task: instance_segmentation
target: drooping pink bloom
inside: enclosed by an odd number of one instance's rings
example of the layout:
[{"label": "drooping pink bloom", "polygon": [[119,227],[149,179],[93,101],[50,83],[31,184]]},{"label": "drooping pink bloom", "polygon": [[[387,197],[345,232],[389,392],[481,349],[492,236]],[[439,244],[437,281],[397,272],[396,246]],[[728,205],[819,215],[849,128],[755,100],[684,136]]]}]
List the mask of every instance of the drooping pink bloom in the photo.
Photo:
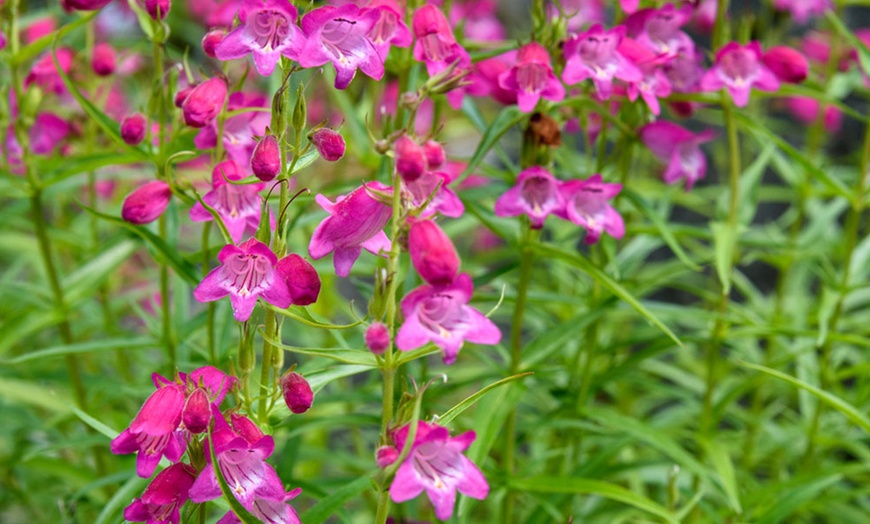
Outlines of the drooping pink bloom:
[{"label": "drooping pink bloom", "polygon": [[639,11],[634,16],[639,18],[636,22],[642,27],[635,38],[639,43],[657,55],[667,58],[672,57],[681,52],[694,53],[695,49],[694,43],[690,36],[680,29],[690,21],[693,9],[691,5],[687,4],[678,9],[672,4],[668,4],[661,8]]},{"label": "drooping pink bloom", "polygon": [[501,338],[501,333],[496,325],[481,313],[468,305],[473,292],[473,285],[469,275],[462,273],[450,284],[437,286],[425,285],[416,288],[403,298],[401,306],[405,319],[396,336],[396,346],[403,351],[409,351],[422,346],[430,341],[442,349],[442,353],[445,364],[453,364],[465,340],[481,344],[497,344]]},{"label": "drooping pink bloom", "polygon": [[621,191],[622,185],[617,183],[604,183],[600,174],[596,174],[585,180],[574,180],[562,183],[562,192],[566,202],[565,209],[553,212],[558,216],[583,227],[586,231],[585,243],[590,244],[597,242],[603,231],[617,239],[621,239],[624,234],[624,223],[620,214],[607,202],[612,199]]},{"label": "drooping pink bloom", "polygon": [[767,50],[762,57],[762,61],[781,82],[792,83],[799,83],[806,79],[808,75],[809,67],[808,61],[804,55],[798,51],[788,46],[774,46]]},{"label": "drooping pink bloom", "polygon": [[661,120],[646,125],[639,130],[639,134],[642,141],[660,161],[667,163],[667,168],[663,176],[665,182],[672,185],[681,179],[685,179],[686,191],[691,190],[696,181],[705,176],[707,164],[705,156],[701,150],[700,145],[713,139],[715,133],[711,130],[696,134],[678,125],[671,122]]},{"label": "drooping pink bloom", "polygon": [[367,329],[364,336],[366,347],[373,353],[377,355],[383,354],[386,349],[390,347],[391,339],[389,329],[381,322],[373,322]]},{"label": "drooping pink bloom", "polygon": [[344,156],[346,145],[345,141],[341,134],[331,129],[323,127],[319,129],[312,134],[309,138],[322,158],[329,162],[334,162],[340,159]]},{"label": "drooping pink bloom", "polygon": [[465,210],[464,204],[449,186],[457,176],[449,171],[426,171],[418,178],[411,182],[405,182],[404,186],[409,196],[412,205],[419,208],[425,204],[426,208],[420,216],[424,218],[430,217],[436,213],[440,213],[445,216],[456,218],[462,216]]},{"label": "drooping pink bloom", "polygon": [[545,220],[548,215],[564,208],[565,201],[560,190],[560,183],[551,173],[541,166],[535,166],[522,171],[518,176],[516,184],[498,199],[495,204],[495,215],[503,217],[509,217],[524,214],[528,216],[532,227],[538,229],[542,228]]},{"label": "drooping pink bloom", "polygon": [[258,73],[264,76],[271,75],[281,55],[298,61],[300,52],[305,44],[305,36],[295,24],[298,14],[296,8],[287,0],[243,0],[238,14],[242,24],[229,33],[215,49],[216,58],[223,60],[242,58],[251,52]]},{"label": "drooping pink bloom", "polygon": [[363,10],[376,10],[379,17],[372,27],[367,36],[378,51],[382,59],[385,60],[391,45],[403,48],[411,45],[413,38],[411,33],[404,21],[404,10],[396,0],[373,0]]},{"label": "drooping pink bloom", "polygon": [[[240,166],[231,160],[227,160],[216,165],[212,173],[212,190],[203,196],[203,201],[218,212],[233,241],[240,242],[246,230],[256,230],[259,224],[262,212],[262,200],[259,193],[265,188],[265,184],[261,183],[240,185],[229,183],[245,178],[245,174]],[[198,202],[192,206],[189,216],[191,220],[197,222],[211,221],[215,217]]]},{"label": "drooping pink bloom", "polygon": [[281,151],[277,140],[275,136],[271,134],[266,134],[257,144],[251,157],[250,164],[254,175],[261,180],[265,182],[273,180],[281,171]]},{"label": "drooping pink bloom", "polygon": [[95,74],[99,76],[107,76],[112,74],[115,69],[116,61],[115,52],[111,45],[106,42],[100,42],[94,47],[91,62],[92,68]]},{"label": "drooping pink bloom", "polygon": [[227,95],[227,83],[225,79],[218,77],[214,77],[193,88],[184,100],[182,108],[185,123],[191,127],[200,128],[204,127],[213,121],[223,108]]},{"label": "drooping pink bloom", "polygon": [[156,180],[147,183],[134,191],[127,196],[122,206],[121,218],[130,223],[140,225],[152,222],[158,218],[167,208],[171,199],[171,189],[165,181]]},{"label": "drooping pink bloom", "polygon": [[789,11],[796,22],[802,24],[808,21],[811,17],[822,15],[828,9],[832,8],[831,0],[773,0],[773,5],[777,10],[784,11]]},{"label": "drooping pink bloom", "polygon": [[[792,115],[799,121],[805,124],[811,124],[815,122],[821,109],[821,104],[817,99],[809,97],[803,97],[793,96],[786,99],[787,106]],[[837,107],[833,105],[828,105],[825,110],[823,118],[825,129],[830,132],[837,132],[841,128],[843,117],[842,111]]]},{"label": "drooping pink bloom", "polygon": [[253,238],[237,246],[228,244],[220,252],[218,256],[221,265],[210,272],[197,287],[194,291],[194,297],[201,302],[210,302],[230,295],[235,320],[241,322],[248,321],[259,296],[267,302],[279,308],[288,308],[292,301],[286,282],[275,270],[278,259],[268,246]]},{"label": "drooping pink bloom", "polygon": [[313,392],[307,380],[300,374],[295,372],[291,372],[283,376],[280,381],[280,385],[283,397],[286,404],[292,413],[297,414],[305,413],[312,405],[314,396]]},{"label": "drooping pink bloom", "polygon": [[306,260],[297,254],[291,253],[280,260],[276,266],[276,270],[285,281],[289,289],[293,305],[305,306],[316,302],[321,288],[321,280],[314,267]]},{"label": "drooping pink bloom", "polygon": [[717,91],[723,87],[727,89],[736,106],[743,107],[748,104],[750,93],[753,87],[760,90],[773,92],[779,90],[780,82],[774,74],[761,60],[762,56],[761,45],[754,41],[744,46],[736,42],[730,42],[717,52],[715,65],[703,76],[700,86],[703,91]]},{"label": "drooping pink bloom", "polygon": [[181,433],[176,431],[181,423],[185,397],[182,387],[177,384],[170,384],[159,388],[146,401],[128,428],[111,442],[111,449],[114,454],[122,454],[137,453],[137,474],[144,479],[152,475],[160,459],[164,456],[171,462],[177,462],[184,453]]},{"label": "drooping pink bloom", "polygon": [[565,89],[552,71],[549,53],[543,46],[536,42],[531,42],[520,48],[516,65],[499,76],[499,84],[503,89],[516,91],[519,109],[524,112],[532,112],[541,97],[556,102],[561,101],[565,95]]},{"label": "drooping pink bloom", "polygon": [[363,248],[374,254],[387,253],[391,248],[391,242],[382,229],[391,217],[391,207],[372,197],[368,190],[383,192],[392,191],[389,187],[377,182],[370,182],[333,203],[323,195],[317,195],[315,200],[330,215],[321,222],[315,230],[309,245],[309,254],[315,260],[334,252],[334,266],[336,274],[340,277],[347,277],[354,263],[359,256]]},{"label": "drooping pink bloom", "polygon": [[628,97],[632,102],[640,95],[655,116],[660,113],[660,107],[659,98],[668,97],[671,93],[671,85],[667,77],[660,67],[660,60],[652,51],[629,38],[625,38],[620,45],[619,50],[624,56],[638,66],[643,74],[643,79],[638,82],[633,82],[628,85],[627,90]]},{"label": "drooping pink bloom", "polygon": [[[481,471],[473,462],[462,454],[476,438],[475,431],[469,431],[451,438],[446,428],[420,421],[410,453],[399,467],[390,487],[390,495],[393,501],[399,503],[418,497],[424,490],[435,508],[435,516],[442,521],[452,517],[457,491],[467,496],[482,500],[488,495],[489,486]],[[394,437],[397,449],[403,449],[410,427],[406,425],[396,431]]]},{"label": "drooping pink bloom", "polygon": [[334,86],[338,89],[346,89],[358,70],[377,81],[384,77],[384,59],[368,35],[380,18],[379,10],[362,9],[353,4],[347,4],[340,7],[322,6],[306,13],[301,20],[302,29],[308,39],[298,58],[300,65],[307,68],[321,66],[331,61],[336,71]]},{"label": "drooping pink bloom", "polygon": [[586,32],[569,39],[564,47],[566,63],[562,78],[566,84],[576,84],[588,78],[592,79],[600,96],[604,99],[609,98],[612,92],[612,84],[614,78],[629,82],[638,82],[643,79],[643,75],[639,69],[619,53],[618,47],[625,35],[625,27],[619,26],[605,31],[601,24],[596,24]]},{"label": "drooping pink bloom", "polygon": [[413,264],[419,275],[428,283],[434,285],[448,285],[456,278],[460,265],[459,256],[451,240],[437,224],[431,220],[410,219],[410,226],[408,234],[408,250]]},{"label": "drooping pink bloom", "polygon": [[137,112],[124,118],[120,125],[120,133],[123,141],[129,145],[135,146],[142,142],[146,134],[147,128],[147,120],[142,114]]},{"label": "drooping pink bloom", "polygon": [[[25,79],[25,87],[35,84],[42,88],[45,92],[52,92],[60,95],[66,93],[66,89],[64,85],[54,61],[52,53],[48,52],[41,57],[32,67]],[[60,68],[65,74],[69,74],[73,63],[74,53],[70,48],[57,48],[56,55]]]},{"label": "drooping pink bloom", "polygon": [[190,465],[182,463],[171,464],[156,476],[145,490],[142,497],[135,499],[124,511],[124,519],[133,522],[145,522],[149,524],[179,524],[180,520],[179,510],[189,498],[189,491],[197,476],[196,470]]},{"label": "drooping pink bloom", "polygon": [[[265,135],[266,129],[270,122],[270,112],[252,111],[235,115],[225,119],[222,138],[223,145],[230,159],[241,165],[246,165],[250,160],[257,143],[253,137]],[[269,106],[266,97],[258,93],[244,92],[235,92],[230,95],[227,104],[227,112],[248,108],[260,108]],[[194,140],[196,147],[200,149],[208,149],[216,146],[218,137],[217,123],[213,120],[199,131]]]},{"label": "drooping pink bloom", "polygon": [[414,33],[417,39],[413,51],[415,60],[425,62],[429,75],[432,76],[445,69],[453,63],[459,60],[459,68],[469,68],[472,60],[465,49],[457,43],[450,25],[443,12],[436,6],[428,4],[419,8],[414,14],[412,24]]}]

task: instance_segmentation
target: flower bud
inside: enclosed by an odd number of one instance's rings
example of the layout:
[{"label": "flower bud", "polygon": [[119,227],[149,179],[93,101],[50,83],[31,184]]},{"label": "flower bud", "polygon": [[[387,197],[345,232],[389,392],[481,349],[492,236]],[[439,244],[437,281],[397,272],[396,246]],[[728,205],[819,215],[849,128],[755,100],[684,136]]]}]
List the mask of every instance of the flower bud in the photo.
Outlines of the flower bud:
[{"label": "flower bud", "polygon": [[61,0],[61,4],[64,9],[68,11],[77,10],[88,11],[99,10],[112,1],[110,0]]},{"label": "flower bud", "polygon": [[379,468],[385,469],[396,461],[400,455],[398,450],[393,446],[382,446],[376,450],[376,462]]},{"label": "flower bud", "polygon": [[202,388],[197,388],[187,397],[182,414],[182,421],[186,429],[193,434],[198,434],[207,430],[211,417],[211,412],[210,403],[206,391]]},{"label": "flower bud", "polygon": [[405,182],[412,182],[421,176],[426,171],[426,156],[423,150],[414,140],[404,134],[394,144],[396,170]]},{"label": "flower bud", "polygon": [[94,47],[93,52],[91,65],[92,65],[93,72],[99,76],[106,76],[110,75],[114,72],[116,63],[115,52],[111,45],[105,42],[101,42]]},{"label": "flower bud", "polygon": [[164,20],[171,7],[171,0],[145,0],[145,8],[151,18],[155,20]]},{"label": "flower bud", "polygon": [[762,57],[762,61],[774,74],[779,80],[789,83],[799,83],[806,79],[808,74],[808,63],[806,57],[798,51],[792,48],[785,46],[774,46],[767,51]]},{"label": "flower bud", "polygon": [[333,130],[326,128],[321,128],[313,133],[309,138],[324,160],[331,162],[341,159],[344,155],[346,146],[345,141],[341,134]]},{"label": "flower bud", "polygon": [[227,34],[225,30],[221,29],[216,29],[206,33],[202,40],[202,48],[206,55],[212,58],[215,58],[215,49],[223,40]]},{"label": "flower bud", "polygon": [[274,135],[269,134],[263,137],[256,146],[251,157],[251,167],[254,174],[261,180],[265,182],[273,180],[281,171],[281,155],[278,142]]},{"label": "flower bud", "polygon": [[185,123],[191,127],[200,128],[209,124],[220,112],[227,96],[227,83],[223,78],[214,77],[198,85],[189,93],[182,106]]},{"label": "flower bud", "polygon": [[182,108],[185,101],[196,85],[189,85],[182,89],[177,92],[174,98],[174,105],[179,108]]},{"label": "flower bud", "polygon": [[450,284],[455,278],[458,272],[460,264],[459,257],[452,243],[445,233],[432,220],[413,220],[410,227],[408,238],[408,248],[413,265],[422,278],[427,282],[434,285],[443,284]]},{"label": "flower bud", "polygon": [[364,337],[366,345],[371,352],[377,355],[383,354],[390,345],[390,334],[387,326],[380,322],[374,322],[367,329]]},{"label": "flower bud", "polygon": [[171,198],[171,191],[169,186],[165,181],[156,180],[147,183],[129,194],[124,201],[121,214],[123,219],[130,223],[139,225],[153,222],[163,213],[168,206]]},{"label": "flower bud", "polygon": [[430,170],[434,170],[441,166],[445,161],[446,158],[443,146],[439,143],[433,140],[429,140],[422,146],[426,157],[428,168]]},{"label": "flower bud", "polygon": [[291,253],[277,262],[276,271],[285,281],[290,292],[293,305],[305,306],[316,302],[321,288],[321,282],[319,276],[313,266],[306,260],[298,254]]},{"label": "flower bud", "polygon": [[313,392],[308,382],[298,373],[292,372],[285,375],[281,378],[281,387],[284,400],[291,412],[295,414],[300,414],[305,412],[311,407],[313,400]]},{"label": "flower bud", "polygon": [[121,122],[120,131],[121,136],[125,143],[132,146],[138,145],[144,138],[146,133],[147,121],[141,113],[135,113],[132,115],[128,116]]},{"label": "flower bud", "polygon": [[0,50],[2,50],[6,47],[7,41],[6,37],[5,36],[1,31],[0,33]]},{"label": "flower bud", "polygon": [[233,429],[249,443],[256,443],[265,436],[262,430],[252,421],[248,417],[234,413],[230,416]]}]

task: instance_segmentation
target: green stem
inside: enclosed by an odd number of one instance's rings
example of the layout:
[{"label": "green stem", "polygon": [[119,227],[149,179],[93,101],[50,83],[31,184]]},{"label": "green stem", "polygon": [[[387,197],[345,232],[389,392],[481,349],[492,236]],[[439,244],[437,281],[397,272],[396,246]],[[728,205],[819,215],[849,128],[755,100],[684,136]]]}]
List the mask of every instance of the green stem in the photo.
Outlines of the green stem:
[{"label": "green stem", "polygon": [[[214,365],[217,361],[216,355],[214,329],[215,321],[215,306],[214,302],[209,302],[207,308],[206,332],[207,338],[207,348],[209,356],[209,362]],[[204,223],[202,237],[203,274],[207,275],[210,270],[210,234],[212,222],[209,221]]]},{"label": "green stem", "polygon": [[[171,303],[171,299],[169,283],[169,271],[167,263],[163,263],[160,267],[160,288],[162,319],[163,339],[169,361],[169,370],[171,374],[175,373],[177,365],[176,350],[172,326]],[[159,217],[158,228],[160,237],[165,240],[167,236],[167,223],[165,213]]]}]

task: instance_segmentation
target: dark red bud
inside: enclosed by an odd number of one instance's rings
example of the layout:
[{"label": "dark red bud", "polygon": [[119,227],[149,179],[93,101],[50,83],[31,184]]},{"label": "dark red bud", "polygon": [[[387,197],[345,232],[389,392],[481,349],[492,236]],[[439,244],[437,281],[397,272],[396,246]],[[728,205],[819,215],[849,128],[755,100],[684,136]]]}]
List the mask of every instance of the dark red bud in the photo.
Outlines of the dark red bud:
[{"label": "dark red bud", "polygon": [[284,279],[288,286],[293,304],[303,306],[316,302],[321,288],[321,282],[319,276],[314,268],[309,262],[299,255],[291,253],[279,261],[276,266],[276,270],[280,276]]},{"label": "dark red bud", "polygon": [[806,57],[798,51],[792,48],[785,46],[776,46],[771,48],[763,55],[762,60],[765,65],[769,68],[780,81],[791,83],[797,83],[801,82],[807,78],[809,66]]},{"label": "dark red bud", "polygon": [[306,412],[311,406],[313,402],[313,392],[308,382],[298,373],[292,372],[281,378],[281,386],[283,397],[290,411],[297,415]]},{"label": "dark red bud", "polygon": [[171,7],[171,0],[145,0],[145,8],[151,18],[155,20],[164,20]]},{"label": "dark red bud", "polygon": [[93,47],[92,66],[94,72],[99,76],[107,76],[112,74],[115,70],[116,62],[115,51],[107,42],[102,42]]},{"label": "dark red bud", "polygon": [[125,143],[135,146],[142,142],[146,133],[147,121],[143,115],[139,113],[135,113],[135,114],[128,116],[121,122],[120,129],[121,136]]},{"label": "dark red bud", "polygon": [[427,282],[434,285],[451,283],[455,278],[458,272],[460,264],[460,259],[449,237],[432,220],[414,220],[411,225],[408,236],[408,248],[413,265],[422,278]]},{"label": "dark red bud", "polygon": [[383,354],[390,345],[390,334],[387,326],[380,322],[374,322],[367,328],[365,335],[365,344],[371,352],[377,355]]},{"label": "dark red bud", "polygon": [[322,128],[313,133],[310,139],[320,154],[323,159],[332,162],[336,161],[342,158],[345,152],[346,145],[344,139],[341,134],[333,130],[326,128]]},{"label": "dark red bud", "polygon": [[153,222],[165,211],[169,204],[171,197],[171,191],[169,186],[165,181],[156,180],[148,183],[137,189],[127,196],[122,206],[122,218],[128,222],[139,225]]}]

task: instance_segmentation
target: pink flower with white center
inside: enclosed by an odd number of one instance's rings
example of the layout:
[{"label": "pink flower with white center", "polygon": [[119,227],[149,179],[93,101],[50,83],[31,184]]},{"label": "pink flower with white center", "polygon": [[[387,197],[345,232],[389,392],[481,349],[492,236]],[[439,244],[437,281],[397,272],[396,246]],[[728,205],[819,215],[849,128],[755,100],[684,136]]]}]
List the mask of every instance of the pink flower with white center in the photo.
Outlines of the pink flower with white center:
[{"label": "pink flower with white center", "polygon": [[111,442],[111,449],[114,454],[122,454],[137,453],[137,474],[144,479],[152,475],[160,459],[164,456],[171,462],[177,462],[185,452],[180,432],[176,431],[181,422],[185,396],[182,386],[174,383],[159,388],[146,401],[128,428]]},{"label": "pink flower with white center", "polygon": [[[390,487],[390,495],[393,501],[399,503],[418,497],[424,490],[434,506],[436,518],[447,521],[452,515],[457,491],[467,496],[482,500],[488,495],[489,486],[481,471],[473,462],[462,454],[476,438],[475,431],[469,431],[451,438],[446,428],[420,421],[418,423],[415,437],[410,453],[399,467]],[[406,425],[395,432],[394,437],[397,449],[403,449],[410,427]]]},{"label": "pink flower with white center", "polygon": [[813,16],[820,16],[828,9],[832,9],[832,4],[830,0],[773,0],[773,5],[775,9],[782,11],[789,11],[796,22],[802,24],[806,22]]},{"label": "pink flower with white center", "polygon": [[136,499],[123,511],[124,519],[133,522],[146,522],[150,524],[159,524],[164,523],[179,524],[180,520],[179,510],[188,499],[189,491],[197,476],[197,472],[192,466],[182,463],[171,464],[156,476],[145,490],[142,497]]},{"label": "pink flower with white center", "polygon": [[387,253],[391,248],[391,242],[382,229],[391,217],[391,207],[372,197],[368,190],[383,192],[392,191],[389,187],[377,182],[370,182],[333,203],[323,195],[316,195],[315,200],[330,215],[321,222],[315,230],[309,245],[309,254],[315,260],[334,252],[334,266],[336,275],[343,278],[348,276],[352,267],[364,248],[374,254]]},{"label": "pink flower with white center", "polygon": [[473,285],[469,275],[462,273],[452,282],[445,285],[424,285],[415,289],[403,298],[400,306],[406,319],[397,333],[395,341],[398,348],[403,351],[409,351],[422,346],[430,341],[441,348],[445,364],[451,364],[455,361],[464,341],[492,345],[497,344],[501,338],[501,333],[496,325],[480,312],[468,305],[473,292]]},{"label": "pink flower with white center", "polygon": [[701,133],[696,134],[676,124],[665,121],[656,121],[645,126],[639,130],[640,138],[659,160],[668,164],[667,168],[663,176],[665,182],[672,185],[681,179],[685,179],[686,191],[690,191],[696,181],[705,176],[707,164],[705,157],[699,146],[713,139],[716,134],[711,130],[707,130]]},{"label": "pink flower with white center", "polygon": [[239,10],[239,18],[242,24],[229,33],[215,49],[216,59],[227,60],[241,58],[251,53],[258,73],[264,76],[271,75],[281,55],[297,61],[300,52],[305,44],[305,37],[300,29],[295,24],[298,14],[296,8],[287,0],[244,0]]},{"label": "pink flower with white center", "polygon": [[576,84],[589,78],[593,80],[599,95],[604,99],[609,98],[612,93],[612,84],[614,78],[629,82],[638,82],[643,79],[643,75],[639,69],[619,53],[618,47],[625,35],[625,27],[621,26],[605,31],[601,24],[596,24],[587,31],[568,40],[564,47],[566,63],[562,78],[566,84]]},{"label": "pink flower with white center", "polygon": [[[255,231],[259,225],[262,212],[262,200],[260,193],[265,187],[264,183],[237,185],[230,182],[240,180],[246,177],[241,167],[230,159],[215,165],[212,174],[212,190],[203,196],[203,201],[215,210],[219,214],[231,237],[234,242],[240,242],[246,230]],[[213,216],[201,203],[196,202],[189,212],[190,219],[195,222],[202,222],[214,220]]]},{"label": "pink flower with white center", "polygon": [[419,8],[414,14],[412,24],[414,33],[417,39],[413,51],[415,60],[425,62],[429,75],[433,76],[442,71],[455,62],[459,61],[458,68],[464,70],[471,67],[471,58],[465,49],[457,43],[449,23],[440,8],[433,5],[428,4]]},{"label": "pink flower with white center", "polygon": [[687,4],[680,8],[676,8],[670,3],[659,9],[652,9],[639,12],[634,16],[639,17],[638,23],[643,26],[636,39],[639,43],[656,54],[671,57],[681,52],[694,52],[695,46],[691,37],[680,29],[691,20],[692,12],[692,6]]},{"label": "pink flower with white center", "polygon": [[[61,78],[51,52],[43,55],[32,67],[25,79],[25,88],[33,84],[37,85],[47,92],[53,92],[56,94],[61,95],[66,93],[66,89]],[[73,64],[74,52],[68,48],[59,48],[55,51],[57,58],[59,67],[65,74],[69,74]]]},{"label": "pink flower with white center", "polygon": [[396,0],[374,0],[362,11],[373,10],[378,12],[379,17],[367,35],[369,39],[374,45],[383,60],[387,57],[391,45],[403,48],[411,45],[413,37],[408,27],[404,22],[404,10]]},{"label": "pink flower with white center", "polygon": [[516,185],[510,189],[496,201],[494,210],[496,215],[502,217],[510,217],[524,214],[528,216],[532,227],[536,229],[542,228],[546,217],[560,209],[564,209],[565,201],[560,190],[560,182],[548,171],[544,167],[535,166],[522,171],[518,176]]},{"label": "pink flower with white center", "polygon": [[780,83],[776,76],[761,62],[762,54],[761,45],[757,42],[751,42],[744,46],[736,42],[730,42],[717,52],[715,65],[702,77],[700,86],[703,91],[717,91],[723,87],[727,89],[736,106],[743,107],[748,104],[750,93],[753,87],[763,91],[774,92],[779,89]]},{"label": "pink flower with white center", "polygon": [[409,195],[411,204],[419,208],[425,204],[426,208],[421,215],[424,219],[437,213],[454,218],[461,217],[465,210],[464,205],[457,195],[449,186],[455,178],[454,174],[447,171],[427,171],[413,181],[404,183],[405,190]]},{"label": "pink flower with white center", "polygon": [[306,44],[300,52],[298,60],[301,66],[307,68],[318,67],[331,61],[336,71],[334,86],[338,89],[346,89],[359,69],[372,79],[379,80],[384,77],[384,59],[369,35],[372,29],[380,18],[380,11],[371,9],[362,9],[353,4],[347,4],[340,7],[322,6],[306,13],[301,20],[302,29],[308,39]]},{"label": "pink flower with white center", "polygon": [[293,303],[286,283],[275,270],[278,259],[268,246],[253,238],[237,246],[227,244],[217,256],[222,265],[212,270],[194,290],[194,297],[200,302],[210,302],[230,295],[235,320],[242,322],[248,321],[259,296],[267,302],[279,308],[287,308]]},{"label": "pink flower with white center", "polygon": [[[252,111],[231,116],[225,120],[222,138],[223,145],[230,159],[241,165],[246,165],[250,160],[257,143],[253,137],[265,135],[266,128],[270,122],[270,112]],[[227,112],[248,108],[258,108],[269,107],[265,96],[258,93],[246,92],[235,92],[228,97]],[[217,143],[217,124],[214,120],[202,128],[195,138],[194,143],[198,149],[206,149],[215,147]]]},{"label": "pink flower with white center", "polygon": [[585,180],[574,180],[563,183],[562,192],[566,202],[564,210],[556,210],[555,214],[559,217],[570,221],[585,228],[587,233],[585,239],[585,244],[592,244],[598,241],[603,231],[618,239],[622,238],[624,234],[624,223],[620,214],[607,202],[612,199],[621,191],[622,185],[617,183],[604,183],[600,174],[596,174]]},{"label": "pink flower with white center", "polygon": [[549,53],[544,47],[536,42],[531,42],[520,48],[516,65],[499,76],[499,84],[503,89],[515,91],[517,95],[518,107],[522,112],[532,112],[541,97],[554,102],[561,101],[565,95],[565,89],[552,71]]},{"label": "pink flower with white center", "polygon": [[626,37],[620,45],[619,50],[625,57],[637,65],[644,75],[642,81],[630,83],[627,88],[628,99],[635,101],[639,94],[655,116],[661,112],[659,98],[668,97],[671,93],[671,85],[667,77],[659,66],[662,59],[658,57],[651,51],[634,40]]}]

